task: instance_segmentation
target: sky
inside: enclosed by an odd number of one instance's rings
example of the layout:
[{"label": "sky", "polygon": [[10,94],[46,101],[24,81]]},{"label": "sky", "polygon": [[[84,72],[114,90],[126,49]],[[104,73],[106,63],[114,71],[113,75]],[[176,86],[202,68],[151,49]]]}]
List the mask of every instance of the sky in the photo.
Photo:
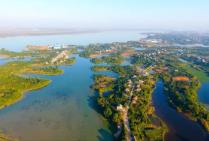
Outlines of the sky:
[{"label": "sky", "polygon": [[0,0],[0,28],[8,28],[12,27],[17,28],[62,28],[107,29],[159,29],[182,30],[209,30],[209,0]]}]

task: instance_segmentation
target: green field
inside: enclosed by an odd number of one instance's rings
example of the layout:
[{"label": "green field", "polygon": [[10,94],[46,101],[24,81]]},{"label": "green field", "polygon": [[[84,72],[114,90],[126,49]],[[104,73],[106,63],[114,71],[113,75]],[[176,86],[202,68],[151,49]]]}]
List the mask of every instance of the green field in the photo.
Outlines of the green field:
[{"label": "green field", "polygon": [[191,74],[198,78],[201,82],[205,82],[209,81],[209,76],[207,75],[208,74],[203,71],[197,69],[188,64],[186,65],[184,65],[183,68]]}]

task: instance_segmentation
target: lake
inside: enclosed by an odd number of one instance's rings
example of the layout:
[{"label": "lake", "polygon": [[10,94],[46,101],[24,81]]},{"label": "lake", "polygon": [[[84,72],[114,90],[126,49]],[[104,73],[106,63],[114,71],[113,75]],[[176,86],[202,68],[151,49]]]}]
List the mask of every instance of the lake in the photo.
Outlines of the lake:
[{"label": "lake", "polygon": [[76,63],[72,66],[66,66],[61,68],[66,72],[59,76],[40,76],[43,78],[51,79],[52,83],[45,87],[45,88],[27,93],[24,98],[19,102],[0,111],[0,126],[2,130],[11,135],[17,137],[23,141],[62,141],[77,140],[84,141],[111,140],[112,138],[110,131],[105,127],[105,124],[102,118],[92,107],[92,102],[90,97],[94,92],[88,87],[93,83],[92,79],[93,73],[91,70],[91,62],[87,59],[81,58],[78,56],[75,58],[77,59]]},{"label": "lake", "polygon": [[121,42],[125,42],[131,40],[138,40],[143,37],[145,37],[146,36],[139,33],[141,32],[127,31],[120,32],[118,31],[103,31],[105,32],[89,33],[85,33],[66,35],[51,35],[31,36],[22,36],[12,37],[0,38],[0,48],[5,48],[9,50],[18,51],[24,50],[27,45],[46,45],[65,44],[86,45],[87,45],[91,43],[102,43]]}]

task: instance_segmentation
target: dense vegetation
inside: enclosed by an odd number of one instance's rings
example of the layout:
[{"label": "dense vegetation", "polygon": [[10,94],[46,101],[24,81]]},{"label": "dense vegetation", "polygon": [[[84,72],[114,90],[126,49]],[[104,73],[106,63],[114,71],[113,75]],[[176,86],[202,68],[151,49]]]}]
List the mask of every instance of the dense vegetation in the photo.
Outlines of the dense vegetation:
[{"label": "dense vegetation", "polygon": [[63,70],[60,69],[56,66],[46,66],[44,67],[34,67],[29,71],[27,72],[38,74],[53,75],[58,75],[63,73]]},{"label": "dense vegetation", "polygon": [[109,67],[105,66],[93,66],[92,69],[94,72],[105,71],[106,71],[110,68]]},{"label": "dense vegetation", "polygon": [[124,58],[118,55],[114,54],[115,55],[108,56],[104,56],[100,58],[95,58],[91,60],[92,62],[92,63],[96,64],[107,63],[105,64],[117,65],[121,64],[124,60]]},{"label": "dense vegetation", "polygon": [[[115,139],[121,140],[125,140],[128,138],[134,138],[137,140],[163,140],[165,132],[167,131],[165,125],[161,121],[154,113],[154,108],[152,105],[152,91],[154,87],[154,82],[155,82],[152,78],[146,77],[133,77],[134,73],[134,68],[127,66],[114,66],[109,68],[119,73],[124,76],[117,79],[102,75],[96,76],[94,78],[94,83],[93,88],[98,91],[97,102],[100,108],[101,113],[109,120],[112,126],[114,134]],[[126,129],[125,119],[128,119],[129,123],[130,132],[131,133],[127,133],[129,130]],[[117,108],[122,106],[125,110],[127,106],[127,112],[122,112]],[[94,67],[97,68],[97,66]]]}]

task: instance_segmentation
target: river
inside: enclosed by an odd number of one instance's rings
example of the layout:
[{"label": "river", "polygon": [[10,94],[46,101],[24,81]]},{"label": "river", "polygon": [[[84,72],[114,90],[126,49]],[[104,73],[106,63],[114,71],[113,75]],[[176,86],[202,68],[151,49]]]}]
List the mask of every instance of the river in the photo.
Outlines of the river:
[{"label": "river", "polygon": [[155,107],[156,111],[156,114],[166,123],[169,128],[170,131],[169,132],[166,136],[166,141],[207,141],[209,140],[209,136],[200,125],[196,122],[190,120],[183,115],[184,114],[179,113],[168,105],[166,97],[163,90],[164,89],[164,85],[162,81],[158,81],[156,84],[156,87],[153,93],[153,103]]}]

